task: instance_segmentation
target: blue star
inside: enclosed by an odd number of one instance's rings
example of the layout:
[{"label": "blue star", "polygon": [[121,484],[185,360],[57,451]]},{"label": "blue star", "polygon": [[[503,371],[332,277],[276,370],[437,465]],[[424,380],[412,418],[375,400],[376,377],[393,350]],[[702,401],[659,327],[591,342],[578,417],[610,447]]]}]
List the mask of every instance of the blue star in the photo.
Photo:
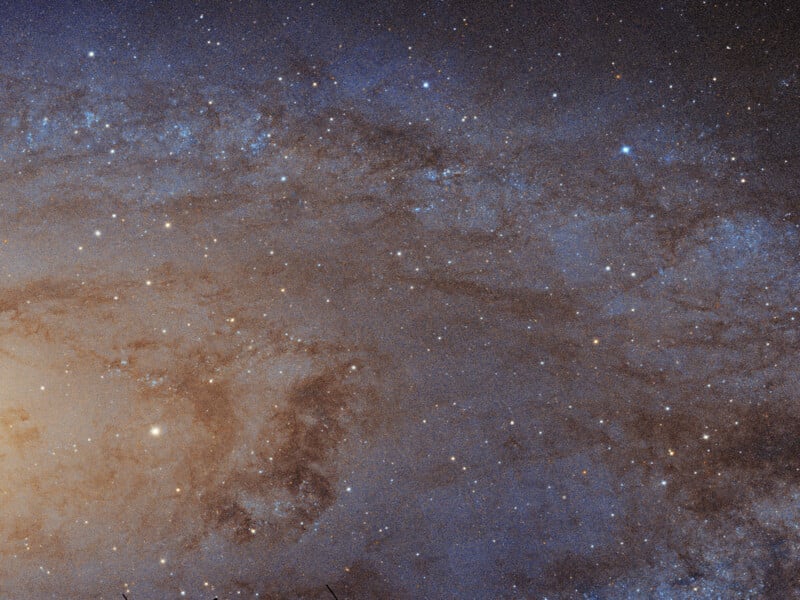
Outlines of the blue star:
[{"label": "blue star", "polygon": [[629,155],[631,152],[631,147],[627,145],[623,145],[620,150],[621,153],[625,155]]}]

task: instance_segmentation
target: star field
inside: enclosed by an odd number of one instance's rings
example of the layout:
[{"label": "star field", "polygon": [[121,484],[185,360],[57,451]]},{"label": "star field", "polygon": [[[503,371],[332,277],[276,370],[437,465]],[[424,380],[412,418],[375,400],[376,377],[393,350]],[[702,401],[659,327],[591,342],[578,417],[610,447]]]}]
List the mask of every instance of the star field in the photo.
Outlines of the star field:
[{"label": "star field", "polygon": [[798,9],[790,3],[686,2],[242,2],[3,3],[0,64],[0,599],[27,598],[407,598],[790,598],[800,595],[800,396],[800,282]]}]

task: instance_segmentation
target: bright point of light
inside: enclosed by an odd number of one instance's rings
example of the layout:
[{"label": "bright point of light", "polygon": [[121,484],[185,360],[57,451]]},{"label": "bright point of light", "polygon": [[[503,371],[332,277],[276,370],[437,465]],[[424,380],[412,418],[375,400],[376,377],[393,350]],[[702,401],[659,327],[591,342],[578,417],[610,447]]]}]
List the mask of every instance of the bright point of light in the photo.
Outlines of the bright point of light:
[{"label": "bright point of light", "polygon": [[621,148],[621,153],[626,155],[630,154],[631,150],[631,147],[627,145],[623,145]]},{"label": "bright point of light", "polygon": [[429,82],[425,81],[422,83],[422,87],[425,89],[429,89],[430,85]]},{"label": "bright point of light", "polygon": [[162,431],[162,430],[160,426],[152,426],[150,429],[150,435],[154,437],[157,437],[161,435]]},{"label": "bright point of light", "polygon": [[95,55],[95,51],[91,50],[93,51],[89,51],[87,55],[88,55],[89,58],[94,58],[96,54]]},{"label": "bright point of light", "polygon": [[99,230],[95,230],[94,232],[94,236],[96,237],[100,237],[102,234],[103,233]]}]

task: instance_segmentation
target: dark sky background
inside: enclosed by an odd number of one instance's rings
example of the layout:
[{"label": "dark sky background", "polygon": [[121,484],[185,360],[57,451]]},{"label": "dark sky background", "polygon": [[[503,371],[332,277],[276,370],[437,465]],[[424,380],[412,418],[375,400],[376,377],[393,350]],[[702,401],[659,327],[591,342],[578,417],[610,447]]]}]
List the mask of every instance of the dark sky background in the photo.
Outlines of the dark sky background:
[{"label": "dark sky background", "polygon": [[800,598],[800,155],[800,9],[788,2],[488,2],[5,2],[0,5],[0,598],[180,599],[567,598]]}]

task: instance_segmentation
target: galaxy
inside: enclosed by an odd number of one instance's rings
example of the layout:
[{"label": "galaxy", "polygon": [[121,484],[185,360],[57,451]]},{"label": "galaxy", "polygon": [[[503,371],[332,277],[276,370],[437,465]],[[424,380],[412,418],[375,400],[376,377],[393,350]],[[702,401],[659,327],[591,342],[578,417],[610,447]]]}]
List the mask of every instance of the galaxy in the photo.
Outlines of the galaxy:
[{"label": "galaxy", "polygon": [[78,2],[2,2],[0,25],[0,599],[437,599],[800,598],[800,8],[791,2],[679,1],[668,2],[352,1]]}]

